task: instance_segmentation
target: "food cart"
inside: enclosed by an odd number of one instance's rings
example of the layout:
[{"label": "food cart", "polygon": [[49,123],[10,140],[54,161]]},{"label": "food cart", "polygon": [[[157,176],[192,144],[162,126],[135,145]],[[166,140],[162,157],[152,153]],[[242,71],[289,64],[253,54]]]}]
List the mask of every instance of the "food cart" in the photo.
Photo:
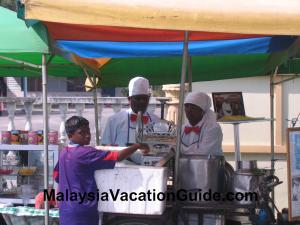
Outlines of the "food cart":
[{"label": "food cart", "polygon": [[[169,178],[173,178],[174,172],[174,167],[170,167],[166,162],[172,162],[174,154],[172,150],[163,156],[161,151],[157,150],[154,146],[159,146],[166,145],[175,146],[176,137],[176,133],[171,127],[169,122],[161,120],[158,127],[162,129],[164,121],[169,132],[157,130],[153,133],[155,124],[145,128],[139,128],[144,130],[142,143],[149,143],[152,154],[143,158],[152,158],[153,166],[149,166],[149,160],[142,160],[142,162],[148,162],[141,165],[128,165],[120,164],[113,170],[101,170],[96,172],[95,177],[97,183],[98,189],[105,193],[111,192],[115,194],[121,192],[119,198],[114,199],[110,196],[109,201],[100,199],[98,209],[100,212],[104,212],[104,224],[114,225],[117,224],[139,224],[143,225],[160,224],[174,224],[176,220],[180,224],[202,224],[203,214],[207,213],[218,215],[218,219],[221,224],[225,224],[225,217],[234,215],[246,218],[254,224],[261,219],[261,213],[266,212],[265,222],[272,223],[276,222],[269,204],[274,204],[269,198],[270,193],[274,187],[281,183],[278,178],[271,174],[271,170],[262,170],[258,168],[255,161],[239,161],[239,167],[236,171],[225,161],[223,157],[211,156],[187,155],[180,157],[179,165],[180,167],[178,192],[173,188],[174,180]],[[254,195],[252,200],[251,198],[242,201],[225,199],[228,193],[251,193],[257,193],[257,200]],[[137,196],[141,195],[150,191],[150,193],[158,198],[136,200]],[[215,200],[213,199],[205,200],[205,194],[217,193],[221,195],[221,200]],[[120,150],[125,147],[101,146],[98,147],[102,149],[111,149]],[[134,194],[135,198],[131,198],[127,196],[125,201],[122,201],[121,193]],[[190,199],[188,198],[182,199],[187,196],[197,196]],[[174,198],[169,198],[165,196],[177,196]],[[137,136],[142,132],[137,130]],[[282,219],[280,213],[278,220]],[[161,198],[157,197],[161,194]]]},{"label": "food cart", "polygon": [[[186,66],[188,63],[188,51],[187,47],[188,43],[187,32],[185,32],[185,44],[182,70],[181,83],[181,87],[182,93],[181,91],[180,99],[181,99],[179,108],[182,109],[183,104],[183,100],[184,92],[183,94],[184,87],[184,83],[186,75]],[[174,165],[179,165],[178,164],[179,158],[180,139],[177,139],[177,144],[175,161],[178,162]],[[182,122],[182,115],[183,114],[179,113],[178,120],[178,125],[179,123],[178,129],[178,133],[180,133],[181,129],[180,125]],[[176,166],[175,169],[175,188],[178,183],[178,167]],[[44,86],[46,86],[46,83],[45,63],[45,59],[43,63],[44,67],[44,74],[43,78],[44,82]],[[46,117],[44,117],[44,121],[47,121],[47,116],[46,111],[48,110],[44,110]],[[44,95],[44,104],[48,103],[47,102],[46,95]],[[47,124],[45,127],[45,133],[47,133]],[[296,7],[291,7],[291,10],[295,10]],[[47,146],[45,146],[46,155],[47,153]],[[261,31],[257,33],[266,33],[263,31]],[[293,23],[289,23],[289,25],[293,26]],[[42,19],[37,16],[36,19]],[[187,28],[183,29],[186,30],[190,30]],[[273,31],[272,31],[271,33],[277,33]],[[48,172],[46,169],[46,174],[48,174]],[[48,163],[47,161],[45,165],[49,164]],[[33,9],[29,7],[31,11]],[[60,17],[64,19],[64,16]],[[220,31],[218,30],[213,30],[216,31]],[[190,76],[190,80],[191,82],[191,78]],[[40,8],[40,6],[38,3],[37,6],[38,4]],[[99,10],[102,11],[103,9]],[[167,28],[171,29],[170,27]],[[193,30],[192,28],[189,29]],[[55,13],[52,14],[55,15]],[[129,24],[130,26],[129,22],[127,25]],[[45,90],[46,92],[46,87]],[[46,178],[47,180],[47,175]]]}]

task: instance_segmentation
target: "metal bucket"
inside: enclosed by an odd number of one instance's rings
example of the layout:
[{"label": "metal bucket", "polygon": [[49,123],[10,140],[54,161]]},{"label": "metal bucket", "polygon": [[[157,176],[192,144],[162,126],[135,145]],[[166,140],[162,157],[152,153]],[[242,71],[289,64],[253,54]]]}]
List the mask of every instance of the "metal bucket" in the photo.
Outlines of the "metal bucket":
[{"label": "metal bucket", "polygon": [[[234,174],[232,182],[232,191],[236,196],[238,192],[242,194],[239,195],[249,196],[247,197],[249,198],[241,200],[235,199],[235,203],[241,205],[250,205],[255,204],[257,199],[255,199],[255,193],[257,193],[259,186],[260,183],[262,182],[265,175],[264,173],[252,173],[238,172],[234,172]],[[250,196],[254,197],[253,198],[252,200]]]},{"label": "metal bucket", "polygon": [[244,171],[245,170],[251,171],[252,170],[257,169],[257,161],[255,160],[251,160],[247,161],[238,161],[238,170]]},{"label": "metal bucket", "polygon": [[179,166],[179,187],[188,191],[191,191],[197,189],[201,189],[202,193],[210,190],[213,192],[217,192],[221,193],[224,191],[225,181],[225,168],[225,161],[223,156],[218,156],[188,155],[184,155],[180,157]]}]

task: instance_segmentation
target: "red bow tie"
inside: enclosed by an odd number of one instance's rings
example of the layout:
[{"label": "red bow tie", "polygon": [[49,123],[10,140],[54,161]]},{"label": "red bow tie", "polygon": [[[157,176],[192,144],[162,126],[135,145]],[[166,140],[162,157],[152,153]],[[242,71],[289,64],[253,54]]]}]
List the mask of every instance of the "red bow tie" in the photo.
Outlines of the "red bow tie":
[{"label": "red bow tie", "polygon": [[197,133],[195,134],[200,134],[200,130],[201,130],[199,126],[195,127],[191,127],[187,126],[184,128],[184,133],[187,134],[191,133],[192,132]]},{"label": "red bow tie", "polygon": [[[130,117],[131,122],[136,122],[137,118],[137,115],[135,114],[131,114]],[[149,119],[149,117],[147,116],[142,116],[142,120],[143,124],[147,124]]]}]

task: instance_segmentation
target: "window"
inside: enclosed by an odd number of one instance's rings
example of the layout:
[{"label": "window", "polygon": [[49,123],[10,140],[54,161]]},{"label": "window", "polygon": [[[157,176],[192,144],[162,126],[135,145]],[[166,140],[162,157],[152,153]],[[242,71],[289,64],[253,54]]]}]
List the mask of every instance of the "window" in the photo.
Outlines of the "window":
[{"label": "window", "polygon": [[31,92],[41,92],[42,90],[42,78],[40,77],[37,77],[33,78],[28,78],[28,91]]},{"label": "window", "polygon": [[86,77],[79,77],[77,78],[67,78],[67,91],[74,92],[84,92],[85,90],[84,86]]}]

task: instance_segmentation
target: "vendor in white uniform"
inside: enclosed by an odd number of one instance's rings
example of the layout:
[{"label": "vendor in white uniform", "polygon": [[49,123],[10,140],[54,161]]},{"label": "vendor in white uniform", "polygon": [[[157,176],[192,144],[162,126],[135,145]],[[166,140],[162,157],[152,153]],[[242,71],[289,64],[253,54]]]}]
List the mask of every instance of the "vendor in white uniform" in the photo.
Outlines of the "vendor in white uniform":
[{"label": "vendor in white uniform", "polygon": [[211,105],[211,99],[207,94],[199,92],[191,92],[186,96],[184,104],[187,121],[183,127],[181,136],[182,140],[182,153],[185,154],[215,155],[223,155],[221,146],[223,137],[222,131],[220,125],[216,121],[216,114],[210,109]]},{"label": "vendor in white uniform", "polygon": [[[149,86],[149,82],[146,78],[140,77],[136,77],[131,79],[128,86],[129,92],[128,100],[130,105],[130,108],[117,113],[109,118],[104,131],[102,139],[102,145],[126,146],[130,143],[134,143],[136,142],[135,138],[137,114],[140,110],[143,114],[142,120],[144,125],[151,123],[154,123],[160,119],[157,116],[147,111],[148,106],[150,97]],[[130,158],[136,163],[140,163],[140,158],[141,156],[138,152]]]},{"label": "vendor in white uniform", "polygon": [[[182,145],[181,150],[182,154],[188,154],[211,155],[223,155],[221,146],[223,137],[222,131],[220,125],[216,121],[216,115],[211,109],[211,99],[207,94],[199,92],[190,92],[186,97],[184,102],[185,112],[187,119],[187,121],[183,127],[181,136],[182,140]],[[213,225],[221,223],[216,219],[216,215],[210,214],[203,214],[203,225]]]}]

